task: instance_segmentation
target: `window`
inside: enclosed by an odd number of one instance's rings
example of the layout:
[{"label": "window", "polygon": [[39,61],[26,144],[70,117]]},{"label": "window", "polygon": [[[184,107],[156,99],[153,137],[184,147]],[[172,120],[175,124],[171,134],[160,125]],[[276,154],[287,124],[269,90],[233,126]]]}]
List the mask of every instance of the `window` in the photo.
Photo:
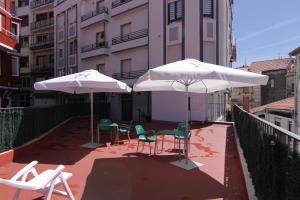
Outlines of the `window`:
[{"label": "window", "polygon": [[41,14],[37,14],[36,17],[36,21],[42,21],[47,19],[48,17],[48,13],[39,13]]},{"label": "window", "polygon": [[59,58],[63,58],[63,49],[59,49]]},{"label": "window", "polygon": [[183,11],[182,0],[179,0],[175,1],[168,3],[168,23],[171,23],[175,21],[181,20],[183,15]]},{"label": "window", "polygon": [[126,60],[121,60],[121,73],[131,72],[129,71],[131,71],[131,67],[132,59],[124,59]]},{"label": "window", "polygon": [[27,68],[29,65],[29,60],[28,56],[24,56],[26,57],[20,57],[20,68]]},{"label": "window", "polygon": [[28,47],[29,41],[29,37],[27,36],[21,36],[20,39],[20,43],[21,47]]},{"label": "window", "polygon": [[292,122],[290,120],[288,123],[288,131],[292,132]]},{"label": "window", "polygon": [[99,0],[101,1],[97,1],[96,6],[96,10],[97,10],[101,9],[104,5],[104,0]]},{"label": "window", "polygon": [[103,30],[102,32],[100,32],[96,33],[96,44],[100,44],[104,42],[104,39],[105,35]]},{"label": "window", "polygon": [[73,55],[77,53],[77,40],[73,40],[75,41],[71,41],[69,44],[69,55]]},{"label": "window", "polygon": [[127,35],[127,34],[131,33],[131,23],[126,23],[128,24],[124,24],[120,26],[121,37],[122,36]]},{"label": "window", "polygon": [[15,56],[12,56],[12,76],[19,76],[19,58]]},{"label": "window", "polygon": [[98,64],[96,67],[97,71],[98,71],[103,74],[105,74],[105,64]]},{"label": "window", "polygon": [[11,31],[16,37],[18,34],[18,25],[16,23],[12,23],[11,27]]},{"label": "window", "polygon": [[206,18],[207,17],[213,18],[213,2],[214,4],[213,0],[204,0],[203,3],[203,14]]},{"label": "window", "polygon": [[18,3],[18,7],[24,7],[29,5],[29,0],[19,0]]},{"label": "window", "polygon": [[274,79],[271,79],[270,82],[270,87],[273,88],[274,88]]},{"label": "window", "polygon": [[275,123],[275,125],[280,127],[281,125],[282,124],[278,121],[276,119],[274,125]]},{"label": "window", "polygon": [[18,17],[21,19],[21,27],[23,27],[28,26],[29,22],[29,18],[28,15],[26,15]]}]

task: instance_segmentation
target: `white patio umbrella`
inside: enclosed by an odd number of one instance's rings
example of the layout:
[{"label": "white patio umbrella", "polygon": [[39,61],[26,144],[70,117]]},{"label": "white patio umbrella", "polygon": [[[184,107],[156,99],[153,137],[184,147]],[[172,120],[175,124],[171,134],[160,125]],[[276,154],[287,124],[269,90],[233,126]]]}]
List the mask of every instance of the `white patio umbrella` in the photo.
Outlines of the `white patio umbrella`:
[{"label": "white patio umbrella", "polygon": [[[188,126],[188,96],[189,92],[196,93],[210,93],[223,90],[228,88],[239,87],[244,87],[267,84],[268,80],[268,76],[258,74],[221,66],[202,62],[194,59],[185,59],[187,60],[178,61],[148,70],[144,75],[139,78],[133,87],[134,91],[174,91],[185,92],[186,98],[186,118],[185,116],[187,128]],[[184,166],[182,166],[182,162],[174,163],[176,165],[188,169],[196,167],[195,163],[188,160],[187,141],[187,136],[186,138],[184,148],[186,161]]]},{"label": "white patio umbrella", "polygon": [[94,143],[93,130],[93,93],[104,92],[116,92],[118,93],[131,92],[131,88],[127,84],[107,76],[102,74],[95,70],[87,70],[81,72],[64,76],[43,81],[34,83],[34,88],[37,90],[44,90],[59,91],[74,94],[79,94],[90,93],[91,105],[91,142],[82,146],[89,148],[95,148],[102,145],[98,143]]}]

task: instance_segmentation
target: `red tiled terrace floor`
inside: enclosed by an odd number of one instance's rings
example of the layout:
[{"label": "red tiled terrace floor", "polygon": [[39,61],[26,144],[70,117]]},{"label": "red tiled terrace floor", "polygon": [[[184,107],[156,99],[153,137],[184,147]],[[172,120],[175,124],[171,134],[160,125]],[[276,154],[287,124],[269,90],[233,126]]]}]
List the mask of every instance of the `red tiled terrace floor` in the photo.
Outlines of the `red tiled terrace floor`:
[{"label": "red tiled terrace floor", "polygon": [[[87,118],[73,119],[50,133],[42,145],[21,156],[15,156],[14,161],[0,167],[0,178],[9,178],[25,165],[33,160],[38,160],[39,164],[37,168],[38,172],[55,167],[60,164],[66,165],[65,171],[72,172],[74,176],[68,181],[76,199],[97,200],[116,200],[120,199],[129,200],[161,200],[189,200],[212,199],[246,199],[245,188],[234,137],[232,125],[214,124],[203,127],[193,127],[191,142],[190,159],[205,164],[202,167],[188,171],[173,166],[169,163],[179,158],[173,148],[173,140],[172,136],[166,136],[163,151],[159,151],[156,156],[148,156],[149,148],[147,144],[142,153],[136,153],[137,140],[133,139],[130,144],[124,137],[124,143],[120,145],[110,145],[108,137],[104,138],[107,142],[107,146],[92,150],[81,148],[80,145],[89,141],[89,122]],[[144,124],[145,129],[173,129],[177,124],[155,122]],[[0,199],[11,199],[15,190],[4,186],[0,186]],[[22,191],[20,199],[44,199],[42,194],[26,191]],[[66,199],[54,194],[52,199]]]}]

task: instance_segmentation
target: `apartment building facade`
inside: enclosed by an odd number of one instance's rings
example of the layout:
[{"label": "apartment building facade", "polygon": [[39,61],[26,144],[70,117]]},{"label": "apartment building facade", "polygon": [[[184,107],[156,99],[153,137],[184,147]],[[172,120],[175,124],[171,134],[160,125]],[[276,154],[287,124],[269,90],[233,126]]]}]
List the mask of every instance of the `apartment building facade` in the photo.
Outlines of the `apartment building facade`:
[{"label": "apartment building facade", "polygon": [[21,49],[20,50],[21,57],[20,58],[20,68],[21,78],[19,82],[19,86],[21,89],[17,99],[20,106],[47,105],[55,104],[55,96],[52,94],[36,91],[33,90],[33,82],[40,81],[54,77],[54,21],[53,12],[54,0],[13,0],[13,5],[15,8],[15,12],[18,17],[22,19],[21,27],[20,44]]},{"label": "apartment building facade", "polygon": [[10,107],[14,105],[13,97],[18,90],[16,84],[19,78],[19,60],[18,53],[19,29],[20,19],[15,16],[13,12],[11,4],[11,0],[0,0],[0,107]]},{"label": "apartment building facade", "polygon": [[[57,0],[54,7],[55,69],[55,76],[60,76],[88,69],[96,69],[107,75],[127,83],[132,86],[139,76],[149,69],[168,63],[187,58],[194,58],[206,62],[229,66],[233,60],[232,31],[232,0],[223,1],[209,0],[89,0]],[[183,121],[184,117],[184,95],[176,92],[141,92],[130,94],[99,94],[99,100],[109,101],[111,105],[111,118],[127,120],[129,119],[142,120],[150,117],[154,120]],[[208,119],[209,112],[208,105],[223,104],[225,100],[224,91],[213,95],[190,94],[191,120],[203,121]]]}]

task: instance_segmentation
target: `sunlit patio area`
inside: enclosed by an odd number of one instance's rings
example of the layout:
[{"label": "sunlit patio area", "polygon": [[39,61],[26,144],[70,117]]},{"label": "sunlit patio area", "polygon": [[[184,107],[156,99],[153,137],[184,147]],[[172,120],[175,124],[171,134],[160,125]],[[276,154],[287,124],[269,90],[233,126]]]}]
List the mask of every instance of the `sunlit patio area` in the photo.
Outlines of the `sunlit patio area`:
[{"label": "sunlit patio area", "polygon": [[[44,138],[27,147],[18,150],[13,154],[1,155],[1,163],[13,156],[13,161],[0,167],[0,177],[9,179],[24,166],[34,160],[40,161],[37,167],[38,173],[47,169],[54,169],[59,164],[65,165],[65,171],[73,173],[73,177],[68,182],[76,199],[176,199],[180,200],[203,199],[247,199],[244,181],[232,126],[225,124],[193,125],[189,158],[205,165],[192,170],[184,170],[169,163],[179,159],[178,150],[174,148],[174,141],[173,136],[165,136],[163,149],[161,149],[161,137],[158,137],[158,150],[156,154],[149,156],[149,145],[145,144],[144,150],[141,145],[138,153],[136,153],[137,141],[133,136],[136,132],[132,129],[131,134],[133,138],[129,143],[126,137],[121,138],[121,144],[111,144],[109,134],[101,136],[106,145],[93,150],[79,147],[89,141],[89,118],[74,118],[51,132]],[[175,123],[155,122],[143,124],[144,128],[153,130],[172,129],[176,127]],[[0,185],[0,198],[12,199],[15,189]],[[19,199],[43,199],[43,194],[26,191],[22,191]],[[53,199],[65,199],[53,194]]]}]

